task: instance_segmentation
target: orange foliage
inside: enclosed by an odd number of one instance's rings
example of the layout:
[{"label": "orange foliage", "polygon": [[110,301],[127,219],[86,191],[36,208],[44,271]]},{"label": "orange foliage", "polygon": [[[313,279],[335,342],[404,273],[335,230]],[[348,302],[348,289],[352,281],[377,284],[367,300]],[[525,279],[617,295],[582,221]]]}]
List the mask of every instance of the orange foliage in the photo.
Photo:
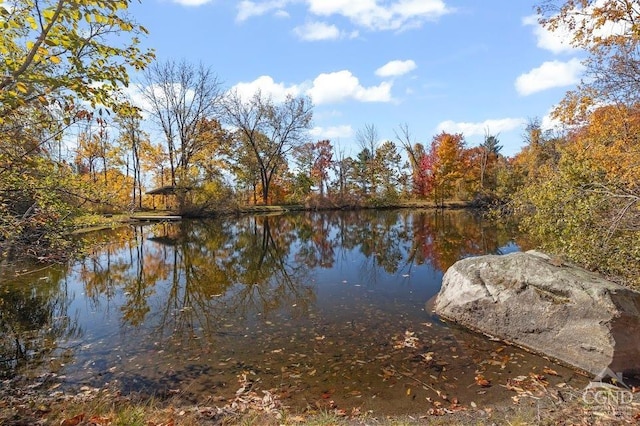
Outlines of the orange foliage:
[{"label": "orange foliage", "polygon": [[638,185],[640,181],[640,106],[627,107],[622,105],[609,105],[598,109],[591,114],[586,125],[572,133],[567,153],[577,162],[587,164],[593,169],[605,174],[604,179],[608,182],[615,182],[617,186],[632,188]]}]

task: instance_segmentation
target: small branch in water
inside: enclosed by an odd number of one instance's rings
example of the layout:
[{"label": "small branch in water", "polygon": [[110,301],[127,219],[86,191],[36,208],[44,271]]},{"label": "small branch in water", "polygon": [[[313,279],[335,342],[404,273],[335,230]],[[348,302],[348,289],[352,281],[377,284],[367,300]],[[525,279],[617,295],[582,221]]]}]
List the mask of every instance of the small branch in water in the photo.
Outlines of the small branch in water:
[{"label": "small branch in water", "polygon": [[428,384],[414,377],[408,372],[402,372],[395,370],[395,367],[391,366],[393,367],[395,371],[404,376],[408,378],[413,380],[426,388],[431,390],[437,394],[438,396],[442,397],[443,393],[443,392]]}]

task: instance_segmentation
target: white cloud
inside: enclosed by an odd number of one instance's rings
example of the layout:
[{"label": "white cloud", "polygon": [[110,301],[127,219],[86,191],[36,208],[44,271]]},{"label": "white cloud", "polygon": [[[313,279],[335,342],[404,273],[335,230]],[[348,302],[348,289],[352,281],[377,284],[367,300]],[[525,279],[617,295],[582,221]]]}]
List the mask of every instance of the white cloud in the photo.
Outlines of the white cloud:
[{"label": "white cloud", "polygon": [[491,119],[480,122],[455,122],[450,120],[442,122],[437,126],[437,132],[461,133],[467,136],[471,136],[484,135],[488,132],[495,135],[500,133],[507,132],[517,129],[526,124],[526,120],[522,118],[505,118],[501,119]]},{"label": "white cloud", "polygon": [[290,18],[290,14],[285,10],[283,9],[281,9],[274,12],[274,16],[278,17],[279,18]]},{"label": "white cloud", "polygon": [[389,102],[392,100],[391,91],[392,83],[388,82],[383,82],[377,86],[365,87],[360,84],[359,79],[347,70],[344,70],[336,72],[319,74],[313,81],[313,85],[306,93],[312,97],[315,104],[319,105],[321,104],[336,103],[351,99],[363,102]]},{"label": "white cloud", "polygon": [[416,69],[417,67],[416,63],[412,60],[407,60],[403,61],[399,60],[395,60],[389,62],[375,71],[375,75],[382,77],[389,77],[400,76],[408,73]]},{"label": "white cloud", "polygon": [[294,33],[301,39],[307,41],[330,40],[334,40],[341,37],[341,31],[334,25],[330,25],[323,22],[309,22],[302,26],[299,26],[294,29]]},{"label": "white cloud", "polygon": [[353,31],[349,33],[340,30],[337,26],[323,22],[315,21],[313,22],[309,22],[301,26],[296,27],[293,31],[301,40],[308,41],[333,40],[345,38],[349,38],[351,39],[359,37],[359,31]]},{"label": "white cloud", "polygon": [[557,119],[552,117],[552,112],[550,111],[542,118],[541,122],[541,126],[543,130],[549,130],[560,129],[564,127],[562,122],[561,121]]},{"label": "white cloud", "polygon": [[354,134],[353,128],[349,125],[340,125],[342,126],[321,127],[317,126],[310,130],[310,134],[315,138],[320,140],[325,139],[334,140],[342,138],[351,138]]},{"label": "white cloud", "polygon": [[442,0],[399,0],[387,5],[381,5],[379,0],[307,0],[310,12],[318,16],[325,16],[340,15],[350,20],[354,25],[367,28],[371,30],[397,30],[420,26],[426,21],[435,20],[444,15],[452,12]]},{"label": "white cloud", "polygon": [[361,85],[359,79],[347,70],[320,74],[311,82],[304,82],[300,84],[287,85],[275,82],[271,76],[264,75],[250,82],[239,82],[229,90],[235,91],[244,99],[248,99],[259,91],[266,96],[270,96],[276,103],[285,100],[288,95],[295,96],[306,95],[310,96],[316,105],[338,103],[348,100],[353,100],[361,102],[389,102],[393,100],[391,94],[392,82],[383,82],[377,86],[365,87]]},{"label": "white cloud", "polygon": [[[236,17],[237,21],[241,22],[255,16],[261,16],[273,11],[278,17],[287,16],[289,15],[284,9],[290,1],[288,0],[272,0],[259,2],[247,0],[244,0],[238,3],[238,13]],[[202,0],[185,0],[188,1],[204,1]]]},{"label": "white cloud", "polygon": [[[142,116],[146,119],[152,117],[152,111],[156,108],[161,108],[166,106],[170,103],[167,99],[168,87],[161,87],[161,85],[155,84],[145,86],[138,84],[122,88],[121,92],[125,99],[129,101],[133,105],[141,109]],[[195,97],[195,91],[189,88],[185,88],[178,83],[173,83],[169,86],[174,93],[171,95],[177,98],[182,98],[187,102],[191,102]],[[153,101],[148,98],[156,99],[157,104],[155,107]]]},{"label": "white cloud", "polygon": [[172,0],[176,3],[184,6],[191,7],[195,7],[203,5],[208,3],[212,1],[213,0]]},{"label": "white cloud", "polygon": [[[151,105],[146,99],[143,93],[149,90],[154,90],[153,86],[147,87],[142,87],[135,85],[129,85],[122,90],[126,98],[135,106],[139,107],[144,111],[148,111]],[[156,94],[160,94],[159,90],[156,90]]]},{"label": "white cloud", "polygon": [[[292,3],[306,3],[310,14],[323,17],[337,15],[347,18],[353,25],[371,30],[402,30],[410,28],[420,27],[424,22],[435,20],[454,11],[448,7],[443,0],[398,0],[394,1],[382,0],[242,0],[239,4],[236,20],[240,22],[256,16],[260,16],[273,12],[277,15],[282,14],[286,6]],[[173,1],[202,2],[209,0],[175,0]]]},{"label": "white cloud", "polygon": [[545,62],[539,67],[519,76],[516,80],[515,84],[517,92],[521,95],[526,96],[538,92],[553,88],[573,85],[579,83],[582,74],[585,68],[578,58],[574,58],[567,62],[555,61],[549,61]]},{"label": "white cloud", "polygon": [[274,102],[281,102],[285,100],[288,95],[297,96],[301,94],[302,90],[300,86],[296,85],[287,86],[283,83],[276,83],[271,76],[259,76],[256,80],[249,82],[242,82],[238,83],[231,88],[231,91],[236,91],[242,99],[249,99],[256,93],[260,91],[262,95],[271,97]]},{"label": "white cloud", "polygon": [[553,32],[546,29],[539,24],[537,15],[532,15],[522,19],[523,26],[533,26],[533,32],[537,40],[537,47],[557,54],[576,51],[577,49],[570,44],[573,37],[571,31],[567,28],[561,27],[554,31]]},{"label": "white cloud", "polygon": [[[600,8],[604,7],[607,0],[594,0],[587,8],[577,8],[572,16],[574,28],[580,28],[584,27],[584,32],[587,40],[592,40],[598,38],[605,42],[608,38],[626,34],[633,30],[634,26],[630,24],[623,19],[617,21],[609,20],[603,22],[598,19],[590,19],[595,14],[600,15],[602,14],[594,12],[595,8]],[[569,25],[560,22],[555,30],[551,31],[545,28],[538,23],[539,16],[534,15],[523,18],[522,23],[526,26],[532,26],[534,34],[537,39],[537,46],[543,49],[556,53],[574,52],[579,50],[571,45],[575,32]]]}]

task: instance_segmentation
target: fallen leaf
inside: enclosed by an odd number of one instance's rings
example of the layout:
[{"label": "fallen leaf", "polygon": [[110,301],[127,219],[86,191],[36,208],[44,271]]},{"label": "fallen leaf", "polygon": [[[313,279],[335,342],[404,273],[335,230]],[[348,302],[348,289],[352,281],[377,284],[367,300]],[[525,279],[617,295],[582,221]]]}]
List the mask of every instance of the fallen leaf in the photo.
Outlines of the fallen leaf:
[{"label": "fallen leaf", "polygon": [[475,380],[477,385],[483,387],[490,387],[491,385],[490,381],[486,379],[483,375],[479,374],[480,375],[475,376]]},{"label": "fallen leaf", "polygon": [[322,393],[322,397],[323,399],[327,399],[331,398],[332,394],[332,392],[330,391],[326,391]]},{"label": "fallen leaf", "polygon": [[61,426],[76,426],[80,424],[84,419],[85,415],[86,414],[82,413],[71,418],[63,420],[60,425]]},{"label": "fallen leaf", "polygon": [[560,376],[556,371],[550,368],[545,366],[543,369],[543,371],[546,375],[547,374],[554,376]]},{"label": "fallen leaf", "polygon": [[89,425],[94,426],[106,426],[110,425],[112,422],[111,418],[105,417],[101,417],[93,416],[95,417],[91,417],[88,421]]}]

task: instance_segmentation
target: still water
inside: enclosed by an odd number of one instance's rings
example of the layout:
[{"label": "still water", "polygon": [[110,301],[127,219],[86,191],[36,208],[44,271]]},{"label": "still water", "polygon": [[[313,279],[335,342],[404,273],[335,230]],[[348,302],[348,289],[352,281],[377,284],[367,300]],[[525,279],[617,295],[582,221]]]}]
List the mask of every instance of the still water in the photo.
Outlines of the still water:
[{"label": "still water", "polygon": [[240,377],[247,376],[255,391],[267,390],[294,409],[333,407],[374,411],[380,414],[416,413],[440,404],[442,394],[462,405],[479,405],[509,399],[515,394],[504,386],[515,377],[532,377],[551,371],[544,379],[551,384],[580,382],[585,379],[550,361],[439,321],[427,304],[438,292],[444,271],[460,258],[487,253],[505,253],[519,249],[509,228],[482,219],[466,211],[445,212],[404,210],[400,211],[314,212],[125,227],[101,233],[110,242],[70,267],[47,268],[4,280],[0,286],[0,377],[26,376],[36,381],[45,376],[55,378],[55,389],[71,390],[83,387],[114,387],[125,393],[181,398],[186,401],[222,405],[237,393]]}]

